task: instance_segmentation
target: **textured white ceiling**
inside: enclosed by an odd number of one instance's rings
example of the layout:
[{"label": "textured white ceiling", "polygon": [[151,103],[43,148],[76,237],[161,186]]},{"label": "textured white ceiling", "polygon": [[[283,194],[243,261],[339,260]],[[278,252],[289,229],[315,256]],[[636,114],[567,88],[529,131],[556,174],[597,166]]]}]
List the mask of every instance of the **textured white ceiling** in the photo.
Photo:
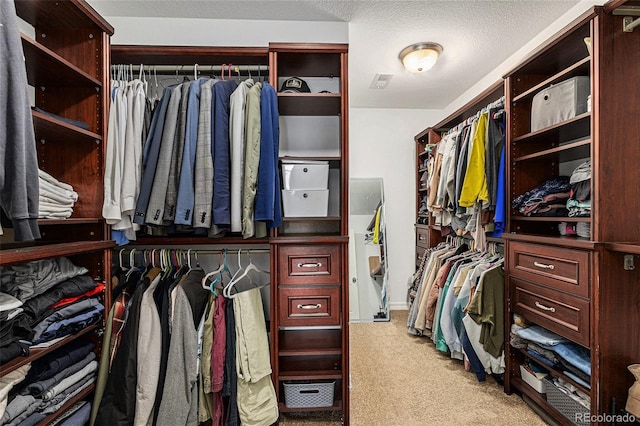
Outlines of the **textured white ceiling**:
[{"label": "textured white ceiling", "polygon": [[[457,0],[435,1],[340,1],[324,0],[276,1],[212,0],[208,1],[186,0],[163,1],[159,0],[89,0],[90,4],[103,16],[153,17],[306,21],[336,21],[349,22],[349,35],[350,103],[352,107],[441,109],[445,107],[579,2],[581,0]],[[421,41],[434,41],[444,46],[444,52],[434,69],[421,74],[411,74],[403,70],[397,55],[404,46]],[[376,73],[390,73],[394,75],[386,89],[378,90],[369,88]]]}]

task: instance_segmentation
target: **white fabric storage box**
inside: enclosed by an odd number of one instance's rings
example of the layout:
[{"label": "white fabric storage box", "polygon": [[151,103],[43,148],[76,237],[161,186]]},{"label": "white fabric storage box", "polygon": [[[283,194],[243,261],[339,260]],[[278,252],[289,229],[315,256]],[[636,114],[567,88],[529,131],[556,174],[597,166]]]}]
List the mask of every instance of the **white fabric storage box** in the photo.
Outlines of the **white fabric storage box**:
[{"label": "white fabric storage box", "polygon": [[578,76],[566,80],[542,90],[533,97],[531,112],[531,131],[533,132],[570,119],[587,111],[587,98],[590,94],[590,78],[587,76]]},{"label": "white fabric storage box", "polygon": [[329,166],[328,161],[310,161],[282,160],[282,175],[283,189],[288,190],[307,189],[320,190],[328,188],[328,176]]},{"label": "white fabric storage box", "polygon": [[315,190],[301,189],[299,190],[282,190],[282,197],[285,217],[326,217],[328,210],[328,189],[320,190]]},{"label": "white fabric storage box", "polygon": [[529,372],[524,366],[520,365],[521,377],[523,381],[533,388],[539,393],[546,393],[544,380],[537,377]]}]

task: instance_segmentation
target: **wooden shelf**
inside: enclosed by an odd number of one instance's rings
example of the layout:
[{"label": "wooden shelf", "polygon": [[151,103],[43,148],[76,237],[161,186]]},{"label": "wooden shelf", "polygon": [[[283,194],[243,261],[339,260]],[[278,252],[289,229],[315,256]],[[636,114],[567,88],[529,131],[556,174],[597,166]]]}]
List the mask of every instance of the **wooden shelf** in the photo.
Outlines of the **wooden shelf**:
[{"label": "wooden shelf", "polygon": [[290,115],[291,116],[338,116],[341,112],[341,104],[342,98],[340,94],[330,93],[278,93],[278,98],[279,112],[280,116]]},{"label": "wooden shelf", "polygon": [[540,362],[533,358],[529,356],[526,350],[522,349],[517,349],[531,362],[533,362],[543,368],[549,371],[554,375],[561,378],[574,386],[586,394],[590,394],[591,391],[565,374],[561,371]]},{"label": "wooden shelf", "polygon": [[563,142],[585,137],[590,134],[590,126],[591,112],[586,112],[573,118],[537,131],[521,135],[513,138],[512,142],[516,143],[525,142],[529,143],[544,142],[551,140]]},{"label": "wooden shelf", "polygon": [[534,234],[528,234],[506,233],[506,232],[501,235],[504,240],[529,242],[531,243],[555,245],[556,246],[563,246],[581,249],[592,250],[598,245],[595,242],[584,238],[569,236],[554,236]]},{"label": "wooden shelf", "polygon": [[22,44],[24,52],[27,69],[28,82],[37,88],[52,85],[58,87],[78,87],[101,88],[102,84],[100,80],[90,75],[56,53],[36,41],[21,33]]},{"label": "wooden shelf", "polygon": [[283,217],[282,220],[284,221],[288,221],[292,222],[297,221],[339,221],[341,217],[337,216],[327,216],[323,217]]},{"label": "wooden shelf", "polygon": [[135,64],[172,65],[199,64],[203,73],[208,73],[207,66],[228,63],[235,65],[264,65],[262,76],[268,77],[269,72],[268,63],[268,47],[231,47],[187,46],[160,46],[126,45],[111,45],[111,64]]},{"label": "wooden shelf", "polygon": [[[50,424],[54,420],[62,415],[76,403],[83,400],[93,392],[95,388],[95,383],[90,385],[68,401],[58,410],[54,413],[51,414],[35,425],[38,426],[45,426]],[[91,403],[90,401],[86,403]]]},{"label": "wooden shelf", "polygon": [[591,138],[588,138],[568,143],[557,146],[556,147],[513,158],[512,161],[516,162],[542,158],[555,155],[561,155],[561,161],[571,161],[590,157]]},{"label": "wooden shelf", "polygon": [[77,333],[69,336],[66,338],[54,344],[47,348],[37,349],[31,349],[28,356],[19,356],[4,365],[0,366],[0,377],[22,366],[32,362],[61,347],[80,337],[89,333],[101,327],[101,324],[93,324]]},{"label": "wooden shelf", "polygon": [[62,243],[12,248],[7,248],[0,251],[0,263],[4,266],[42,259],[49,258],[74,255],[105,250],[115,247],[115,241],[81,241]]},{"label": "wooden shelf", "polygon": [[342,379],[342,374],[340,370],[325,370],[303,371],[283,371],[281,370],[279,375],[278,380],[282,381],[289,380],[313,380],[336,379]]},{"label": "wooden shelf", "polygon": [[102,137],[96,133],[88,131],[37,111],[32,111],[36,140],[37,143],[43,142],[59,142],[67,144],[70,143],[101,143]]},{"label": "wooden shelf", "polygon": [[628,243],[620,242],[618,243],[606,243],[604,247],[608,250],[617,252],[622,253],[640,255],[640,243]]},{"label": "wooden shelf", "polygon": [[551,85],[575,76],[586,76],[590,75],[590,57],[586,57],[569,67],[545,80],[528,90],[517,96],[513,97],[512,102],[516,103],[517,102],[528,101],[539,91]]},{"label": "wooden shelf", "polygon": [[341,157],[337,156],[317,156],[319,157],[313,156],[283,156],[278,158],[281,161],[326,161],[339,163],[341,161]]},{"label": "wooden shelf", "polygon": [[55,1],[47,0],[16,0],[15,4],[17,15],[31,25],[46,28],[61,28],[67,30],[74,28],[98,28],[109,35],[113,35],[114,31],[113,27],[96,12],[88,3],[75,1],[71,2],[75,7],[72,8]]},{"label": "wooden shelf", "polygon": [[546,217],[528,216],[514,215],[512,217],[512,221],[529,222],[587,222],[591,222],[591,217],[574,217],[562,216]]},{"label": "wooden shelf", "polygon": [[279,356],[287,357],[294,356],[311,356],[338,355],[342,354],[341,348],[315,349],[309,348],[307,349],[290,350],[282,349],[279,350]]},{"label": "wooden shelf", "polygon": [[85,224],[99,224],[103,222],[103,219],[97,217],[95,218],[79,218],[57,219],[38,219],[38,226],[71,226]]}]

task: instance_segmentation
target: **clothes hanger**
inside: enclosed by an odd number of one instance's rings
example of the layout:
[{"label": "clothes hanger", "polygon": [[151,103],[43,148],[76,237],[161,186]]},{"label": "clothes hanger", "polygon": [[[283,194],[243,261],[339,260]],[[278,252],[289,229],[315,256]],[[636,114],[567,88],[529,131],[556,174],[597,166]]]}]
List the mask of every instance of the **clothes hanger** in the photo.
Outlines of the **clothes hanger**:
[{"label": "clothes hanger", "polygon": [[[223,274],[226,272],[232,278],[231,272],[228,267],[227,262],[227,250],[223,248],[222,257],[222,261],[217,269],[205,275],[202,279],[201,283],[203,288],[211,291],[214,295],[218,295],[216,288],[216,284],[221,283]],[[207,284],[207,280],[215,275],[215,278],[210,282],[212,283]]]},{"label": "clothes hanger", "polygon": [[236,292],[235,295],[231,294],[231,291],[235,284],[242,280],[243,278],[248,277],[251,283],[254,284],[254,288],[260,288],[270,284],[268,283],[255,285],[256,284],[249,273],[254,272],[261,273],[270,275],[270,272],[261,269],[256,266],[252,261],[250,251],[248,251],[249,263],[242,273],[238,276],[232,279],[230,283],[224,288],[223,293],[227,298],[235,298]]},{"label": "clothes hanger", "polygon": [[123,260],[122,255],[125,249],[124,248],[119,251],[118,257],[119,263],[119,267],[124,271],[126,271],[130,268],[125,267]]},{"label": "clothes hanger", "polygon": [[230,296],[229,292],[232,287],[237,281],[237,277],[243,273],[244,269],[242,266],[241,261],[241,255],[242,249],[238,249],[238,269],[231,279],[227,285],[223,287],[223,295],[228,298],[230,298]]}]

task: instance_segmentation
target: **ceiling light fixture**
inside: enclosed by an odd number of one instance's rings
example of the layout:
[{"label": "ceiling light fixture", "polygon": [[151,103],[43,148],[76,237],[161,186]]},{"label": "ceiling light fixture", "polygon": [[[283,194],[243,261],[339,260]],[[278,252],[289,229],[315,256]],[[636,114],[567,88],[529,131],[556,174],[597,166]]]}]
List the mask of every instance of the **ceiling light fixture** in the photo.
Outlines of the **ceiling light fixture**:
[{"label": "ceiling light fixture", "polygon": [[432,68],[435,64],[439,56],[443,52],[443,47],[439,44],[431,42],[419,42],[405,48],[400,52],[399,57],[407,71],[414,73],[418,73],[426,71]]}]

